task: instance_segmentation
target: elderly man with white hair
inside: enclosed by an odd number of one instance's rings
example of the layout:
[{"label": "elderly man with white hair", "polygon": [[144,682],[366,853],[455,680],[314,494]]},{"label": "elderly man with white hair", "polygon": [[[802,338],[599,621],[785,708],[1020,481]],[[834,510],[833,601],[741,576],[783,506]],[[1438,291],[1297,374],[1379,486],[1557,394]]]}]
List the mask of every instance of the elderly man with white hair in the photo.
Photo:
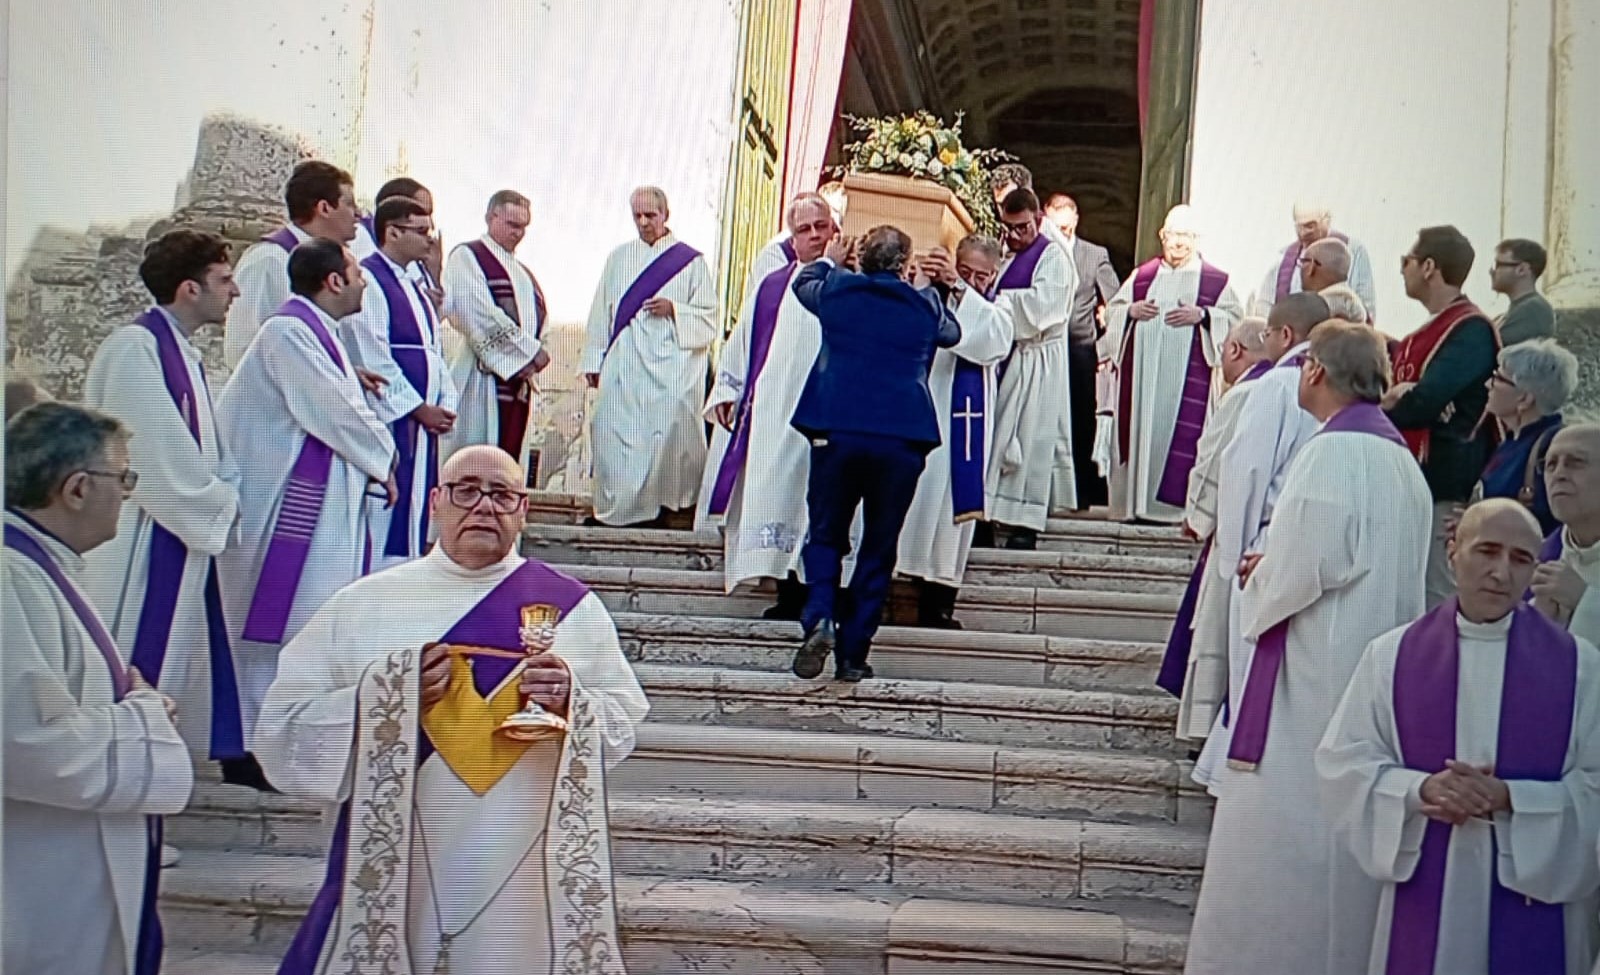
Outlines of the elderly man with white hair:
[{"label": "elderly man with white hair", "polygon": [[1539,556],[1541,564],[1530,582],[1535,606],[1575,634],[1593,642],[1600,637],[1600,424],[1577,424],[1564,428],[1552,441],[1545,460],[1544,477],[1552,510],[1563,526],[1547,538]]},{"label": "elderly man with white hair", "polygon": [[1310,250],[1320,241],[1331,240],[1343,243],[1348,251],[1348,265],[1344,279],[1360,297],[1372,321],[1376,316],[1375,283],[1369,254],[1363,243],[1331,228],[1332,211],[1322,204],[1300,203],[1294,207],[1293,216],[1297,240],[1283,248],[1266,274],[1251,303],[1251,313],[1265,317],[1274,303],[1292,293],[1304,290],[1318,290],[1339,280],[1329,280],[1320,285],[1304,281],[1309,269],[1313,275],[1318,271],[1314,262],[1326,256],[1327,252]]},{"label": "elderly man with white hair", "polygon": [[1358,324],[1372,324],[1369,313],[1358,294],[1346,284],[1336,284],[1318,291],[1319,296],[1323,298],[1328,306],[1331,318]]},{"label": "elderly man with white hair", "polygon": [[1218,352],[1232,327],[1245,313],[1229,282],[1229,275],[1202,260],[1197,248],[1198,228],[1193,209],[1181,204],[1170,211],[1161,229],[1162,255],[1138,267],[1107,306],[1103,357],[1116,366],[1116,390],[1101,409],[1112,409],[1116,428],[1111,489],[1113,510],[1121,519],[1181,523],[1188,484],[1209,405],[1213,369],[1218,365]]},{"label": "elderly man with white hair", "polygon": [[1546,453],[1563,424],[1561,410],[1576,389],[1580,367],[1576,355],[1549,339],[1538,339],[1503,349],[1498,355],[1497,366],[1488,383],[1487,411],[1499,424],[1505,436],[1485,467],[1475,492],[1476,499],[1505,497],[1519,500],[1539,520],[1542,535],[1549,535],[1559,524],[1551,509],[1542,474]]}]

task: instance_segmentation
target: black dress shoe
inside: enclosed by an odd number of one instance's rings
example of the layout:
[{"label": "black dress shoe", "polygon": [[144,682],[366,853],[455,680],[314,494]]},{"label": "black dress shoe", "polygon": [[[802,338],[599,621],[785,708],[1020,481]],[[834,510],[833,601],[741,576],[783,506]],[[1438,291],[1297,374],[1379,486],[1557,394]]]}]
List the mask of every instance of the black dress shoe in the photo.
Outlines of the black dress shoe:
[{"label": "black dress shoe", "polygon": [[859,666],[849,666],[837,668],[834,675],[836,681],[855,683],[865,679],[872,679],[875,675],[873,669],[868,665],[864,664]]},{"label": "black dress shoe", "polygon": [[1011,550],[1032,551],[1037,549],[1037,532],[1031,529],[1019,528],[1013,530],[1005,545],[1006,549]]},{"label": "black dress shoe", "polygon": [[964,630],[963,624],[952,616],[942,616],[919,618],[917,623],[918,627],[948,630]]},{"label": "black dress shoe", "polygon": [[762,614],[763,619],[771,621],[800,621],[803,613],[803,607],[795,607],[780,602],[765,609]]},{"label": "black dress shoe", "polygon": [[835,627],[832,620],[824,620],[808,633],[793,660],[792,671],[796,677],[809,680],[816,678],[822,671],[827,658],[833,651],[836,640]]}]

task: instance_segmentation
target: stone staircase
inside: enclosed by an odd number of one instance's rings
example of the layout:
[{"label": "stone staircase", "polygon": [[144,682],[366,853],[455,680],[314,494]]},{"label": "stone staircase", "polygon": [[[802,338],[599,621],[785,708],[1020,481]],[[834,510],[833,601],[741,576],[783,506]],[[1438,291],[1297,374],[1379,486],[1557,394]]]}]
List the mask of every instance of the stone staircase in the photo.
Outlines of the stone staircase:
[{"label": "stone staircase", "polygon": [[[685,531],[583,528],[586,499],[544,493],[535,497],[523,550],[584,580],[606,600],[653,706],[634,753],[611,778],[613,843],[627,961],[631,975],[997,975],[1179,972],[1204,852],[1210,802],[1188,779],[1189,764],[1171,734],[1176,704],[1150,684],[1194,552],[1175,532],[1086,519],[1053,519],[1038,552],[976,551],[957,611],[963,632],[885,627],[872,653],[879,679],[856,685],[798,681],[787,672],[799,628],[758,618],[770,592],[722,593],[720,541]],[[163,878],[170,975],[270,973],[320,882],[323,825],[310,805],[206,781],[168,831],[185,858]]]}]

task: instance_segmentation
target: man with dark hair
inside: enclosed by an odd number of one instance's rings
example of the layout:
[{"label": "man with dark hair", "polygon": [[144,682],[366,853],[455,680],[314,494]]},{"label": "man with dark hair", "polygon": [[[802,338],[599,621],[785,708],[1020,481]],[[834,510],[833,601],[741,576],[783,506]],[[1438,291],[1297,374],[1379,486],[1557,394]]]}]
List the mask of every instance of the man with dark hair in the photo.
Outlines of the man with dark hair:
[{"label": "man with dark hair", "polygon": [[240,296],[230,309],[224,333],[224,359],[230,367],[237,365],[264,321],[275,313],[291,295],[286,270],[290,252],[300,243],[317,236],[343,244],[352,242],[357,235],[358,219],[352,177],[342,169],[320,160],[308,160],[296,166],[285,187],[285,201],[289,222],[250,247],[240,257],[235,270]]},{"label": "man with dark hair", "polygon": [[[431,217],[434,207],[434,202],[430,191],[418,181],[410,177],[397,177],[387,181],[380,187],[373,200],[373,211],[359,218],[356,235],[349,245],[359,261],[364,261],[381,247],[381,238],[375,226],[376,211],[385,201],[395,198],[409,198],[422,205],[424,212]],[[422,280],[421,272],[428,269],[433,281],[437,281],[438,266],[430,270],[419,263],[408,269]]]},{"label": "man with dark hair", "polygon": [[1001,163],[990,170],[990,186],[997,207],[1002,206],[1005,198],[1018,189],[1034,190],[1034,181],[1031,172],[1026,166],[1018,163]]},{"label": "man with dark hair", "polygon": [[1434,533],[1428,567],[1427,593],[1429,609],[1448,599],[1455,589],[1448,562],[1448,523],[1454,519],[1456,507],[1467,503],[1494,447],[1492,425],[1480,423],[1487,403],[1487,383],[1495,368],[1500,342],[1491,322],[1461,291],[1475,258],[1471,243],[1453,225],[1422,228],[1414,245],[1401,261],[1407,296],[1423,304],[1433,319],[1396,345],[1393,354],[1395,384],[1383,398],[1383,407],[1405,438],[1422,466],[1434,499]]},{"label": "man with dark hair", "polygon": [[441,345],[441,323],[429,299],[405,270],[427,254],[432,245],[432,223],[426,208],[414,198],[395,195],[377,206],[375,225],[381,249],[361,262],[367,283],[360,311],[340,321],[341,336],[355,363],[385,379],[382,395],[368,398],[378,418],[389,425],[397,447],[396,483],[398,498],[393,508],[373,508],[371,528],[377,566],[419,556],[429,537],[428,493],[437,482],[440,437],[452,429],[455,419],[456,395]]},{"label": "man with dark hair", "polygon": [[1554,310],[1535,285],[1547,266],[1547,256],[1544,248],[1534,241],[1525,239],[1508,239],[1498,244],[1490,273],[1491,285],[1494,291],[1506,296],[1510,302],[1508,309],[1495,324],[1503,346],[1510,346],[1538,338],[1554,338],[1556,324]]},{"label": "man with dark hair", "polygon": [[131,431],[130,458],[141,478],[122,514],[118,537],[85,557],[85,588],[135,669],[181,704],[186,719],[180,729],[196,758],[221,762],[225,780],[252,785],[259,777],[246,757],[235,672],[215,560],[234,536],[239,507],[235,461],[221,441],[201,355],[192,340],[198,328],[221,325],[237,292],[229,260],[229,244],[216,234],[176,229],[148,244],[139,272],[155,304],[105,340],[91,363],[84,386],[84,402],[119,419]]},{"label": "man with dark hair", "polygon": [[18,414],[6,427],[4,560],[0,560],[0,619],[5,653],[0,654],[0,693],[4,693],[4,969],[13,972],[101,975],[154,975],[161,968],[161,929],[156,913],[161,816],[182,811],[194,786],[192,760],[174,724],[176,708],[122,660],[117,644],[81,589],[82,556],[116,536],[123,498],[140,480],[128,461],[127,432],[116,419],[92,410],[61,403],[41,403]]},{"label": "man with dark hair", "polygon": [[[790,423],[812,442],[808,492],[809,534],[801,554],[809,591],[802,622],[806,636],[791,665],[794,673],[805,680],[817,677],[837,642],[836,679],[853,682],[873,676],[866,659],[882,614],[896,560],[898,539],[928,453],[942,438],[927,378],[936,348],[951,348],[960,340],[960,326],[934,290],[914,287],[903,279],[911,256],[911,239],[898,228],[886,225],[870,229],[859,246],[860,273],[840,267],[850,253],[850,241],[832,240],[822,259],[808,266],[793,281],[795,296],[819,319],[823,342]],[[863,510],[863,526],[846,612],[835,613],[835,599],[857,507]]]},{"label": "man with dark hair", "polygon": [[395,443],[389,431],[368,405],[364,388],[339,333],[339,320],[362,309],[364,287],[363,270],[345,246],[322,238],[296,246],[287,264],[294,295],[266,322],[218,398],[217,423],[224,445],[240,468],[239,539],[218,560],[240,680],[241,706],[247,741],[265,693],[275,674],[278,652],[330,595],[369,571],[372,554],[366,511],[371,504],[393,505],[397,497],[394,476]]}]

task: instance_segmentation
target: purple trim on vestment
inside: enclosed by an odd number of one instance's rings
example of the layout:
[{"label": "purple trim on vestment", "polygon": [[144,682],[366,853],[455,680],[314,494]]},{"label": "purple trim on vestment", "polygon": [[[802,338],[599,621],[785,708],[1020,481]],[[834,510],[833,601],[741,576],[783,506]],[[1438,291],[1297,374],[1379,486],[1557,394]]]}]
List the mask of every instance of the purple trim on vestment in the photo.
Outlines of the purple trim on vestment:
[{"label": "purple trim on vestment", "polygon": [[[1156,494],[1157,501],[1180,508],[1186,500],[1189,475],[1197,459],[1199,441],[1202,436],[1209,408],[1212,370],[1206,359],[1202,334],[1206,322],[1202,321],[1193,331],[1185,379],[1172,437]],[[1214,307],[1228,281],[1228,275],[1216,268],[1202,261],[1196,306],[1207,309]]]},{"label": "purple trim on vestment", "polygon": [[1325,422],[1318,434],[1341,432],[1363,433],[1376,436],[1402,447],[1407,446],[1403,436],[1378,405],[1370,403],[1355,403],[1344,408]]},{"label": "purple trim on vestment", "polygon": [[[463,245],[472,254],[485,276],[492,298],[515,324],[523,325],[516,300],[514,284],[507,269],[483,240],[472,240]],[[529,269],[518,260],[518,265],[533,283],[535,294],[535,310],[537,320],[534,325],[534,337],[542,337],[542,329],[548,316],[544,295],[537,279]]]},{"label": "purple trim on vestment", "polygon": [[[430,368],[428,353],[436,327],[432,317],[430,302],[410,279],[401,280],[383,254],[375,253],[361,262],[379,285],[388,310],[390,352],[405,378],[423,402],[428,402]],[[426,540],[429,522],[426,506],[414,513],[412,501],[417,461],[422,441],[428,445],[429,470],[423,473],[430,486],[436,482],[439,437],[407,414],[392,421],[390,427],[396,446],[397,463],[394,473],[397,492],[383,549],[385,556],[409,558],[421,553],[411,550],[411,528],[414,523],[419,529],[418,540]],[[417,319],[406,290],[409,286],[424,309],[427,331]]]},{"label": "purple trim on vestment", "polygon": [[[1304,251],[1304,246],[1297,242],[1287,249],[1278,269],[1275,286],[1275,302],[1283,300],[1290,292],[1294,274],[1300,258]],[[1328,236],[1348,244],[1348,236],[1333,230]]]},{"label": "purple trim on vestment", "polygon": [[985,421],[988,409],[985,367],[957,355],[951,382],[949,436],[948,447],[953,518],[958,522],[983,515],[985,510],[985,480],[987,449]]},{"label": "purple trim on vestment", "polygon": [[[152,517],[152,531],[147,563],[147,582],[129,661],[150,684],[159,687],[179,593],[190,552],[186,544]],[[222,606],[215,559],[208,556],[204,600],[211,680],[212,707],[209,757],[214,760],[241,758],[246,754],[235,667]],[[198,448],[202,442],[195,391],[187,363],[166,314],[152,307],[135,321],[150,332],[156,341],[162,378],[175,407],[185,422]]]},{"label": "purple trim on vestment", "polygon": [[793,263],[797,261],[797,252],[792,237],[788,237],[781,241],[779,246],[788,263]]},{"label": "purple trim on vestment", "polygon": [[[290,472],[274,522],[274,527],[241,636],[247,640],[270,644],[281,644],[326,496],[333,456],[331,447],[308,434]],[[292,297],[274,315],[292,317],[306,325],[341,371],[348,373],[348,366],[318,313],[301,298]]]},{"label": "purple trim on vestment", "polygon": [[[1050,241],[1041,232],[1032,244],[1017,254],[999,277],[995,280],[987,297],[992,301],[1001,291],[1025,289],[1031,287],[1036,268],[1045,251],[1050,245]],[[1003,380],[1016,349],[1014,342],[1012,348],[996,368],[997,381]]]},{"label": "purple trim on vestment", "polygon": [[341,805],[329,851],[322,885],[311,904],[277,970],[277,975],[316,975],[324,945],[338,908],[343,887],[347,853],[351,802],[347,800]]},{"label": "purple trim on vestment", "polygon": [[1161,667],[1155,684],[1176,697],[1181,698],[1192,650],[1193,636],[1193,624],[1201,583],[1207,568],[1213,540],[1208,539],[1202,548],[1182,598],[1166,647]]},{"label": "purple trim on vestment", "polygon": [[1263,377],[1274,367],[1274,363],[1265,359],[1257,362],[1244,374],[1236,382],[1241,383],[1255,380]]},{"label": "purple trim on vestment", "polygon": [[720,516],[726,514],[734,487],[746,466],[750,443],[753,403],[759,378],[767,361],[782,305],[796,266],[791,263],[768,274],[759,285],[752,314],[748,370],[736,414],[731,438],[720,464],[708,504],[709,515]]},{"label": "purple trim on vestment", "polygon": [[648,300],[656,296],[664,286],[701,254],[687,243],[679,242],[668,248],[655,258],[627,288],[618,303],[607,347],[607,351],[633,321]]},{"label": "purple trim on vestment", "polygon": [[[1503,780],[1560,781],[1569,747],[1577,685],[1577,645],[1572,636],[1525,603],[1514,608],[1507,644],[1494,775]],[[1459,658],[1458,599],[1452,598],[1412,624],[1400,640],[1392,689],[1397,742],[1405,767],[1430,774],[1443,770],[1456,753]],[[1412,878],[1395,886],[1386,969],[1390,975],[1434,972],[1452,826],[1430,819]],[[1490,871],[1489,968],[1491,975],[1562,975],[1565,971],[1564,905],[1539,902],[1503,887],[1497,869]]]},{"label": "purple trim on vestment", "polygon": [[291,253],[301,243],[299,238],[289,227],[284,226],[262,237],[262,241],[275,244],[281,248],[287,253]]}]

